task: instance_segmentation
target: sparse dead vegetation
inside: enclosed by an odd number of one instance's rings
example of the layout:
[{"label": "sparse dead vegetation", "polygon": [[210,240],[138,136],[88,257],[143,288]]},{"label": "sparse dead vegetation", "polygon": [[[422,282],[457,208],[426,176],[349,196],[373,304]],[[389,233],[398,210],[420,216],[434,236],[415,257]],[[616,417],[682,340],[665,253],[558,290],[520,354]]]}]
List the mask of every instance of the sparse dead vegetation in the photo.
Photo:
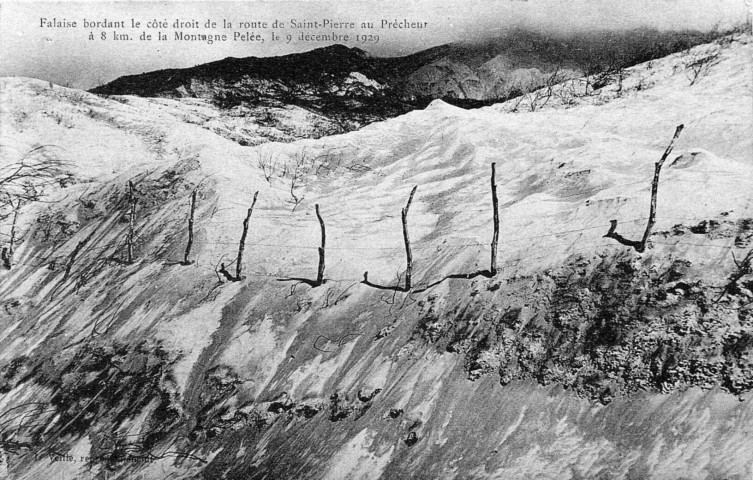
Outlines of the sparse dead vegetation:
[{"label": "sparse dead vegetation", "polygon": [[543,81],[535,79],[531,80],[522,90],[523,93],[512,107],[511,112],[517,112],[524,105],[530,112],[534,112],[546,106],[552,98],[557,96],[556,92],[558,91],[557,85],[565,81],[565,77],[562,73],[560,66],[557,66],[554,71],[547,75]]},{"label": "sparse dead vegetation", "polygon": [[267,182],[270,183],[275,173],[277,162],[276,158],[273,159],[273,155],[272,152],[265,153],[257,152],[257,165],[262,171],[264,177]]},{"label": "sparse dead vegetation", "polygon": [[4,163],[0,167],[0,222],[9,221],[10,228],[7,234],[7,244],[3,246],[1,252],[3,265],[7,269],[12,268],[15,245],[19,239],[17,227],[19,213],[23,205],[39,201],[46,191],[56,186],[66,186],[70,175],[66,171],[68,165],[55,154],[56,145],[43,145],[31,149],[23,154],[16,160],[7,161],[6,159],[12,156],[11,149],[6,147],[1,148]]},{"label": "sparse dead vegetation", "polygon": [[700,53],[685,61],[685,74],[689,81],[691,86],[695,84],[700,79],[707,75],[713,65],[718,64],[720,52],[718,51],[712,51],[710,52]]},{"label": "sparse dead vegetation", "polygon": [[[67,176],[66,171],[70,166],[58,157],[54,151],[60,147],[52,145],[42,145],[29,150],[16,160],[4,161],[0,169],[0,215],[2,215],[3,209],[11,206],[15,199],[27,203],[39,200],[46,189],[60,184]],[[8,148],[2,148],[3,157],[12,157]]]}]

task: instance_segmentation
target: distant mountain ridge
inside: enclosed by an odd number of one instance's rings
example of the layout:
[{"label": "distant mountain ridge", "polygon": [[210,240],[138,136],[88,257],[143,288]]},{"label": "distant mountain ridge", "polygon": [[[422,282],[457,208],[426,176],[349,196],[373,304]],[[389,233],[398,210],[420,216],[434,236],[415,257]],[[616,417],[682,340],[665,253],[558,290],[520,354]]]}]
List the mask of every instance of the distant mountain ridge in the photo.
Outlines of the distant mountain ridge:
[{"label": "distant mountain ridge", "polygon": [[[337,44],[304,52],[272,57],[228,58],[188,68],[160,70],[136,75],[124,76],[89,91],[103,95],[132,95],[172,99],[202,99],[218,107],[221,112],[232,112],[233,123],[242,117],[274,129],[267,139],[288,141],[298,138],[314,138],[352,130],[426,106],[435,99],[441,99],[462,107],[475,107],[502,101],[540,87],[556,72],[559,80],[621,68],[677,51],[705,41],[709,35],[696,32],[675,32],[663,33],[648,28],[626,32],[594,32],[571,38],[563,38],[522,30],[514,30],[503,36],[472,44],[446,44],[401,57],[375,57],[361,49]],[[267,140],[240,132],[228,137],[243,143],[255,144]],[[292,116],[296,119],[291,125],[287,119]]]},{"label": "distant mountain ridge", "polygon": [[159,70],[142,74],[121,77],[110,83],[90,90],[95,93],[121,94],[126,91],[130,94],[145,96],[163,95],[185,86],[191,79],[200,79],[205,81],[220,80],[230,83],[238,81],[246,77],[272,79],[285,83],[292,81],[301,83],[319,80],[322,75],[347,74],[352,71],[360,71],[366,75],[381,79],[383,78],[377,64],[362,50],[341,45],[334,45],[306,52],[273,57],[248,57],[242,58],[228,57],[224,59],[188,68]]}]

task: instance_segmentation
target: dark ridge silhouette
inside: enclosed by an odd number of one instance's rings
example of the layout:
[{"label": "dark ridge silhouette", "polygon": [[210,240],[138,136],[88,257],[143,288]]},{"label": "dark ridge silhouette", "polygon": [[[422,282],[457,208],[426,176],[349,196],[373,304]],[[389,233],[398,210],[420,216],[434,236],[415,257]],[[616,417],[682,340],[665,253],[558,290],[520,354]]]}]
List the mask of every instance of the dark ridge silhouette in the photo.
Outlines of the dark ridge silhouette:
[{"label": "dark ridge silhouette", "polygon": [[581,70],[592,63],[606,63],[611,58],[617,58],[626,65],[647,61],[709,41],[726,32],[706,33],[695,31],[677,31],[663,32],[648,28],[639,28],[623,32],[605,31],[592,31],[573,36],[558,36],[522,29],[513,29],[505,35],[480,42],[439,45],[416,53],[399,57],[376,57],[358,48],[336,44],[304,52],[272,57],[232,57],[188,68],[159,70],[141,74],[120,77],[112,82],[91,89],[91,93],[108,94],[129,94],[143,96],[154,96],[167,93],[188,83],[191,79],[220,80],[229,83],[244,77],[271,79],[299,83],[320,81],[324,77],[336,77],[356,72],[398,90],[407,77],[422,67],[442,59],[458,61],[474,69],[503,53],[516,68],[540,68],[551,72],[557,66]]},{"label": "dark ridge silhouette", "polygon": [[[230,109],[241,106],[260,109],[296,106],[327,118],[336,126],[329,130],[304,133],[312,138],[357,129],[368,124],[424,108],[433,100],[440,99],[461,108],[478,108],[505,101],[539,88],[548,74],[565,69],[568,76],[595,75],[661,57],[712,40],[724,32],[705,33],[692,31],[663,32],[646,28],[620,32],[592,31],[573,36],[557,36],[516,28],[502,36],[471,44],[446,44],[401,57],[376,57],[360,49],[337,44],[304,52],[272,57],[228,58],[188,68],[168,69],[121,77],[89,91],[101,95],[130,95],[173,98],[190,97],[207,99],[220,109]],[[511,75],[516,69],[537,69],[542,77],[519,86]]]}]

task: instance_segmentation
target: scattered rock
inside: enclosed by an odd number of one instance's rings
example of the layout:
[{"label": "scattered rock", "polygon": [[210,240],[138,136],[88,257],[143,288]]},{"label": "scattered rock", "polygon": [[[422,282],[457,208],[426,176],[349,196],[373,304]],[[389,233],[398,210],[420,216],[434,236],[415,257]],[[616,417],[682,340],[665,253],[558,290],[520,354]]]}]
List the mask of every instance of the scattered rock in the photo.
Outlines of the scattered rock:
[{"label": "scattered rock", "polygon": [[410,447],[414,445],[419,441],[419,437],[417,436],[416,432],[410,432],[404,441],[405,444]]},{"label": "scattered rock", "polygon": [[401,408],[397,408],[399,409],[390,409],[388,413],[388,417],[392,419],[396,419],[400,417],[404,412],[405,411]]}]

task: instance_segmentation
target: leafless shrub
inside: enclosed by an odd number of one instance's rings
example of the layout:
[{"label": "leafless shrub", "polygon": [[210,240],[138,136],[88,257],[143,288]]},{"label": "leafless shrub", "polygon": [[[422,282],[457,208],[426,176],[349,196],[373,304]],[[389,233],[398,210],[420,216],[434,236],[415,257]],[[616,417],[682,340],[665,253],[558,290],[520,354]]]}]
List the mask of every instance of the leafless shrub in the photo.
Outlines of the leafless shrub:
[{"label": "leafless shrub", "polygon": [[552,86],[546,86],[543,88],[538,89],[526,94],[526,98],[528,101],[528,107],[531,112],[535,111],[542,108],[548,104],[552,96]]},{"label": "leafless shrub", "polygon": [[510,113],[518,112],[521,104],[525,99],[525,95],[521,94],[520,96],[516,97],[517,100],[509,110]]},{"label": "leafless shrub", "polygon": [[257,152],[257,166],[261,169],[265,179],[270,183],[275,171],[277,163],[277,158],[273,158],[272,152],[267,153],[263,153]]},{"label": "leafless shrub", "polygon": [[28,151],[19,159],[0,166],[0,207],[0,211],[5,207],[10,206],[12,198],[26,203],[38,200],[46,188],[58,185],[66,177],[65,170],[68,165],[50,152],[56,146],[50,145],[42,145]]},{"label": "leafless shrub", "polygon": [[592,61],[587,63],[583,69],[584,77],[585,80],[584,89],[582,96],[589,96],[593,94],[595,90],[600,88],[593,85],[597,83],[599,76],[604,72],[604,68],[600,62]]},{"label": "leafless shrub", "polygon": [[14,244],[18,241],[17,228],[18,215],[22,205],[39,200],[45,190],[56,185],[62,185],[67,177],[65,170],[66,164],[48,151],[54,147],[50,145],[44,145],[33,148],[21,156],[18,160],[7,162],[3,161],[0,167],[0,221],[12,218],[10,230],[8,245],[2,248],[2,260],[5,267],[10,269],[13,262]]},{"label": "leafless shrub", "polygon": [[301,186],[300,179],[299,175],[295,174],[291,179],[290,188],[291,200],[288,200],[288,203],[292,203],[293,205],[292,211],[294,211],[297,207],[304,199],[304,197],[298,197],[295,190]]},{"label": "leafless shrub", "polygon": [[551,87],[545,87],[547,88],[540,89],[526,95],[528,99],[529,103],[528,105],[531,112],[533,112],[544,107],[548,103],[552,96],[552,91]]},{"label": "leafless shrub", "polygon": [[315,169],[314,173],[319,176],[321,172],[322,173],[327,174],[335,172],[339,167],[343,159],[338,155],[333,154],[332,148],[329,148],[328,150],[314,159],[314,163],[319,162]]},{"label": "leafless shrub", "polygon": [[612,78],[617,82],[617,92],[618,96],[622,94],[623,90],[623,84],[624,80],[627,76],[627,68],[636,63],[635,60],[641,59],[638,52],[638,58],[633,58],[625,53],[616,53],[609,58],[608,63],[608,70],[611,74]]},{"label": "leafless shrub", "polygon": [[690,81],[691,86],[695,84],[699,79],[707,75],[711,67],[719,62],[719,52],[715,51],[695,56],[687,61],[685,62],[685,75]]},{"label": "leafless shrub", "polygon": [[544,81],[538,80],[531,80],[524,90],[525,93],[521,95],[511,109],[512,112],[517,112],[521,105],[526,105],[531,112],[541,109],[548,104],[553,97],[557,98],[558,85],[566,79],[561,72],[561,67],[558,66],[555,71],[548,75]]},{"label": "leafless shrub", "polygon": [[305,150],[302,150],[293,157],[291,167],[286,169],[290,174],[290,189],[291,199],[287,202],[293,204],[292,212],[293,210],[294,212],[298,205],[303,201],[304,197],[299,197],[296,190],[303,186],[303,179],[306,173],[308,167],[313,166],[313,159],[309,158]]},{"label": "leafless shrub", "polygon": [[609,65],[602,71],[597,74],[593,77],[592,87],[593,91],[597,91],[611,84],[616,84],[617,88],[616,91],[618,96],[622,93],[624,80],[627,75],[624,64],[615,59],[610,59]]}]

